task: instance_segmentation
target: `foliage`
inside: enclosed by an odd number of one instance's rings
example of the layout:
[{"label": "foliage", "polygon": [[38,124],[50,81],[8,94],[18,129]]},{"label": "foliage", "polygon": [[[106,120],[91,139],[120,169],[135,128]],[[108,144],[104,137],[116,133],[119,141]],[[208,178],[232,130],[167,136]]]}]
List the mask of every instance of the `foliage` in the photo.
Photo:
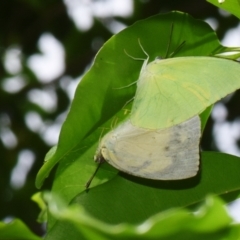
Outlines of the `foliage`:
[{"label": "foliage", "polygon": [[[129,106],[122,108],[127,100],[132,98],[135,91],[135,86],[113,91],[119,86],[127,86],[136,79],[142,64],[134,61],[124,54],[123,47],[131,50],[133,56],[142,56],[135,36],[139,37],[152,58],[163,55],[167,45],[168,35],[162,36],[160,34],[170,28],[172,21],[174,25],[173,45],[178,46],[184,38],[192,40],[180,54],[189,55],[208,55],[220,53],[227,49],[220,46],[214,33],[206,24],[195,20],[185,14],[177,13],[171,14],[159,15],[139,22],[111,38],[104,46],[98,54],[92,67],[82,80],[77,89],[68,117],[63,126],[58,147],[55,152],[48,160],[40,171],[37,180],[38,186],[57,161],[61,160],[53,184],[52,191],[61,195],[67,203],[75,196],[72,204],[78,203],[86,208],[92,215],[105,222],[118,224],[123,223],[139,223],[159,212],[174,207],[184,207],[201,201],[209,193],[220,195],[226,192],[234,191],[240,188],[240,182],[238,171],[240,162],[238,158],[220,153],[211,153],[203,152],[201,159],[201,171],[195,178],[179,181],[154,181],[132,177],[121,173],[116,176],[116,170],[109,167],[100,169],[95,178],[95,187],[88,191],[84,190],[86,182],[94,170],[95,164],[91,160],[96,148],[96,144],[100,135],[98,127],[105,122],[103,126],[109,128],[113,118],[117,116],[120,120],[126,116],[124,113]],[[63,223],[54,220],[54,215],[49,217],[48,228],[50,232],[47,238],[61,237],[58,230],[63,228]],[[96,94],[94,87],[99,81],[101,83]],[[153,43],[157,38],[161,39],[155,47]],[[112,179],[103,185],[97,186],[108,179]],[[70,231],[69,225],[66,223],[66,232]],[[224,169],[226,175],[221,175],[221,169]],[[206,44],[197,44],[200,40]],[[79,129],[78,125],[86,127]],[[204,41],[205,35],[208,41]],[[154,52],[155,48],[160,52]],[[86,101],[80,101],[83,97]]]},{"label": "foliage", "polygon": [[238,238],[240,231],[240,226],[237,224],[232,224],[232,219],[230,218],[222,201],[216,197],[208,196],[203,204],[194,212],[184,209],[174,208],[158,213],[139,224],[130,224],[124,221],[116,225],[108,224],[100,221],[89,216],[80,205],[73,205],[66,207],[62,203],[60,208],[56,212],[56,207],[53,203],[60,202],[58,198],[47,195],[49,196],[45,196],[49,204],[49,210],[58,220],[57,224],[50,231],[46,238],[47,240],[56,239],[65,239],[70,237],[72,239],[152,239],[211,239],[230,239],[234,240]]},{"label": "foliage", "polygon": [[[223,52],[230,49],[221,46],[215,34],[208,25],[185,14],[175,13],[159,15],[141,21],[109,39],[97,55],[91,70],[87,72],[78,87],[68,116],[62,128],[58,146],[53,148],[46,157],[45,162],[37,177],[37,184],[39,188],[56,163],[59,163],[53,182],[52,192],[60,197],[46,195],[45,199],[49,205],[48,228],[46,239],[79,239],[80,235],[84,239],[129,239],[158,239],[160,235],[164,239],[171,239],[181,235],[186,239],[202,239],[207,237],[211,239],[235,239],[239,234],[239,226],[235,224],[226,212],[223,201],[216,197],[207,197],[205,203],[199,208],[192,206],[201,202],[209,193],[219,195],[229,192],[233,193],[232,198],[228,197],[228,201],[237,197],[240,184],[238,171],[240,162],[238,158],[230,155],[212,152],[202,152],[201,172],[194,178],[186,180],[169,182],[156,182],[137,178],[118,172],[107,164],[102,165],[94,180],[89,191],[85,191],[85,184],[93,172],[96,166],[92,159],[95,152],[101,131],[100,127],[110,128],[115,118],[120,121],[126,117],[126,109],[132,108],[130,103],[122,110],[126,102],[134,96],[136,86],[126,87],[122,89],[114,89],[126,86],[137,79],[142,62],[133,61],[125,55],[124,49],[133,56],[144,57],[137,43],[139,37],[152,60],[157,56],[164,56],[169,38],[170,26],[174,22],[174,33],[170,51],[174,50],[182,41],[186,40],[186,46],[176,54],[186,56],[207,56]],[[1,227],[8,234],[19,231],[17,236],[11,235],[0,235],[0,239],[18,239],[30,237],[36,240],[19,220],[8,224],[2,223]],[[67,59],[67,63],[81,55],[81,51],[69,49]],[[43,209],[40,220],[43,220],[46,209],[39,195],[36,200]],[[204,127],[210,112],[208,108],[201,116]],[[76,69],[69,68],[67,73],[76,75]],[[33,6],[40,12],[41,8],[32,2]],[[187,205],[196,211],[184,209]],[[61,39],[62,33],[56,32]]]},{"label": "foliage", "polygon": [[41,238],[32,233],[28,228],[21,220],[17,219],[16,219],[9,223],[4,223],[0,222],[0,239],[5,240],[11,239],[12,240],[18,240],[22,239],[29,240],[40,240]]}]

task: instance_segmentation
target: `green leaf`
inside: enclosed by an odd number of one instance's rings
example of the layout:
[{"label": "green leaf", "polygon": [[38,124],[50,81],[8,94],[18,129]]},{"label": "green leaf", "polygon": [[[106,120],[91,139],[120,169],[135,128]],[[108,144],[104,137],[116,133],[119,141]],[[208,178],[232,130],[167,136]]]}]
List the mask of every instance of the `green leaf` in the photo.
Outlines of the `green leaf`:
[{"label": "green leaf", "polygon": [[58,146],[53,146],[47,153],[44,160],[44,163],[51,159],[54,155],[56,151],[57,147]]},{"label": "green leaf", "polygon": [[159,239],[163,240],[168,239],[176,239],[180,240],[195,239],[210,239],[214,240],[225,239],[237,239],[239,232],[239,225],[233,225],[231,220],[222,201],[216,197],[212,197],[208,196],[204,204],[203,204],[193,213],[185,209],[173,209],[159,213],[139,224],[135,225],[123,223],[117,225],[107,224],[96,219],[87,214],[80,206],[73,205],[56,210],[53,197],[48,203],[50,207],[50,211],[55,217],[59,219],[51,231],[47,235],[45,239],[47,240],[64,239],[69,239],[73,240],[78,239],[94,239],[98,240],[109,239]]},{"label": "green leaf", "polygon": [[9,223],[0,222],[0,240],[38,240],[42,239],[31,232],[28,228],[22,221],[18,219],[15,219]]},{"label": "green leaf", "polygon": [[212,152],[203,152],[201,155],[201,170],[196,177],[183,180],[173,181],[158,181],[143,179],[120,173],[106,183],[79,194],[74,201],[83,206],[89,213],[97,218],[110,223],[119,223],[123,222],[138,223],[158,212],[175,207],[182,207],[189,206],[202,200],[210,193],[219,195],[240,189],[240,176],[239,172],[240,166],[240,158],[227,154]]},{"label": "green leaf", "polygon": [[[100,126],[111,118],[118,112],[124,112],[124,108],[130,109],[130,106],[125,104],[135,95],[136,86],[134,85],[120,89],[115,89],[126,86],[137,80],[142,65],[142,61],[134,61],[124,53],[125,48],[131,55],[139,57],[145,57],[137,42],[139,38],[144,44],[144,48],[150,55],[152,60],[158,56],[165,56],[172,24],[174,24],[174,34],[171,41],[170,48],[171,53],[184,41],[186,41],[184,48],[175,55],[180,56],[207,56],[216,54],[222,52],[225,48],[221,46],[213,30],[204,22],[194,19],[189,15],[177,12],[171,12],[173,13],[157,15],[147,19],[138,22],[124,30],[107,41],[97,55],[93,65],[83,78],[78,87],[68,116],[64,123],[60,134],[59,141],[55,154],[43,165],[38,174],[36,181],[36,186],[40,187],[45,179],[49,174],[54,165],[61,160],[65,158],[82,143],[83,154],[89,146],[84,146],[82,142],[85,138],[91,134]],[[104,125],[110,127],[111,121]],[[100,135],[96,136],[96,142]]]},{"label": "green leaf", "polygon": [[37,219],[38,222],[42,223],[47,221],[47,206],[42,197],[42,192],[38,192],[34,194],[31,198],[31,200],[35,202],[41,210],[41,211]]},{"label": "green leaf", "polygon": [[239,18],[240,18],[240,1],[238,0],[224,0],[221,4],[221,0],[219,4],[219,0],[207,0],[207,1],[220,8],[225,10],[226,11],[227,11]]},{"label": "green leaf", "polygon": [[[117,90],[116,87],[126,86],[137,79],[142,63],[132,60],[124,53],[124,49],[131,49],[131,55],[142,57],[142,52],[137,42],[138,37],[146,44],[146,51],[150,52],[152,56],[164,56],[169,39],[169,34],[172,23],[174,22],[174,34],[172,39],[175,47],[185,40],[189,43],[178,54],[187,55],[213,55],[225,49],[219,43],[214,32],[206,23],[196,20],[185,14],[175,12],[173,13],[160,15],[138,22],[110,39],[98,54],[92,67],[79,84],[68,116],[63,126],[56,152],[43,166],[38,175],[36,183],[39,187],[54,165],[60,160],[60,164],[56,173],[52,191],[60,194],[63,199],[68,203],[78,194],[84,190],[86,183],[96,168],[93,159],[102,130],[98,127],[111,128],[114,119],[120,121],[127,116],[125,109],[130,109],[131,105],[125,105],[134,95],[136,86],[122,88]],[[151,201],[155,201],[155,190],[157,185],[157,199],[161,199],[166,192],[175,197],[167,196],[165,201],[151,205],[141,212],[144,207],[140,204],[135,210],[140,213],[133,215],[132,222],[143,219],[159,211],[175,206],[185,206],[199,201],[210,192],[221,194],[227,191],[233,191],[233,187],[239,188],[238,180],[227,181],[227,185],[218,178],[223,185],[215,185],[213,180],[205,187],[207,176],[200,181],[199,176],[170,184],[166,182],[156,182],[135,178],[136,186],[129,180],[130,176],[123,178],[124,174],[117,175],[117,170],[108,165],[104,164],[93,180],[92,187],[102,184],[111,179],[107,184],[102,185],[103,191],[95,200],[90,196],[96,191],[90,190],[88,195],[81,196],[81,201],[85,201],[85,204],[98,209],[95,214],[104,219],[113,219],[118,222],[125,218],[126,212],[120,213],[120,218],[108,216],[106,209],[107,204],[99,205],[95,201],[99,198],[101,204],[105,201],[109,204],[111,197],[107,195],[114,192],[115,200],[126,190],[131,196],[131,192],[137,191],[137,195],[147,190],[145,202],[147,204],[149,190],[154,191],[149,196]],[[184,196],[179,203],[176,197],[175,189],[184,188]],[[207,166],[203,158],[202,172],[208,168],[215,169],[216,162],[212,161],[214,164]],[[228,169],[227,160],[221,164],[217,164],[219,171]],[[209,108],[202,116],[204,126],[210,112]],[[49,230],[54,225],[55,219],[49,216]],[[226,159],[231,158],[227,155],[216,155]],[[238,169],[238,163],[235,159],[234,170]],[[135,206],[135,202],[129,202],[128,207]],[[191,193],[194,189],[195,193],[193,198]],[[209,159],[215,159],[215,155]],[[120,191],[115,195],[116,190]],[[108,196],[107,201],[104,196]],[[204,184],[204,190],[201,189]],[[169,186],[170,190],[166,191]]]}]

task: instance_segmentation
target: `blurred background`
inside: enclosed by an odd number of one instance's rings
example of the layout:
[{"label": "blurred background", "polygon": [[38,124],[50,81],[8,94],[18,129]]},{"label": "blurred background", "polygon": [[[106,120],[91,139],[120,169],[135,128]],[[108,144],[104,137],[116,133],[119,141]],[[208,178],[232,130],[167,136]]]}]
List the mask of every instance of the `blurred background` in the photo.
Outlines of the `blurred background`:
[{"label": "blurred background", "polygon": [[[217,33],[223,44],[227,46],[240,46],[240,26],[237,18],[221,10],[202,0],[80,0],[13,0],[9,1],[0,1],[0,51],[1,55],[0,74],[0,157],[0,220],[8,222],[16,217],[22,219],[33,231],[41,236],[44,232],[43,226],[35,221],[39,212],[38,206],[29,199],[37,190],[35,186],[35,177],[43,162],[44,157],[49,148],[57,143],[59,132],[73,97],[75,89],[85,71],[89,68],[95,55],[104,42],[115,34],[136,21],[159,13],[163,13],[175,10],[186,12],[197,18],[208,22]],[[239,91],[216,104],[207,126],[202,141],[202,149],[227,152],[236,155],[240,155],[240,108],[239,103],[240,93]],[[43,186],[48,190],[51,186],[51,177]]]}]

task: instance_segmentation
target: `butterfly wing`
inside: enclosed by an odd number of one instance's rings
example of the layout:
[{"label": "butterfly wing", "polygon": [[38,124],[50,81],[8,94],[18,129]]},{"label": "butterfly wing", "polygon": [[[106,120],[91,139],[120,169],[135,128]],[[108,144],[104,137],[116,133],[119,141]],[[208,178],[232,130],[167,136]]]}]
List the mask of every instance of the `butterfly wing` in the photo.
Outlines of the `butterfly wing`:
[{"label": "butterfly wing", "polygon": [[108,163],[120,170],[136,176],[152,179],[167,180],[182,179],[194,176],[198,172],[199,158],[200,121],[199,116],[197,116],[181,124],[166,129],[156,130],[150,130],[136,127],[132,125],[130,119],[119,125],[119,126],[104,137],[101,144],[101,154]]},{"label": "butterfly wing", "polygon": [[181,57],[163,60],[157,60],[147,65],[140,75],[137,86],[137,90],[131,114],[131,120],[133,125],[140,127],[151,129],[155,129],[166,128],[183,122],[197,115],[203,111],[209,106],[240,87],[240,72],[239,63],[233,61],[211,57]]}]

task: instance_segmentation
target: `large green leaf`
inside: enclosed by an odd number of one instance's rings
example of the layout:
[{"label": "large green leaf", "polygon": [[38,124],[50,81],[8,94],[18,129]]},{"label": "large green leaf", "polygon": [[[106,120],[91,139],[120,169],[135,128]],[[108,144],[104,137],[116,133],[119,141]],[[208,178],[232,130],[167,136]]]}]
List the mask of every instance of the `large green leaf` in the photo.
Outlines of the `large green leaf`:
[{"label": "large green leaf", "polygon": [[[92,67],[79,84],[68,116],[62,128],[58,145],[55,152],[50,153],[37,178],[36,185],[40,187],[45,177],[47,177],[54,165],[61,160],[53,184],[53,192],[59,193],[66,202],[70,202],[76,195],[85,190],[85,184],[95,170],[96,164],[92,161],[102,131],[101,126],[110,128],[113,122],[112,118],[117,118],[119,122],[127,115],[125,109],[130,109],[131,105],[125,105],[135,95],[136,85],[119,89],[115,88],[127,86],[138,78],[142,63],[131,59],[124,53],[124,49],[128,49],[133,56],[144,57],[137,41],[139,37],[153,60],[157,56],[165,56],[172,24],[174,22],[174,30],[171,45],[170,53],[185,40],[186,42],[183,49],[176,54],[180,56],[207,56],[222,52],[227,49],[220,45],[216,35],[206,23],[194,19],[186,14],[175,12],[167,14],[159,15],[140,21],[111,38],[98,53]],[[231,157],[225,154],[207,157],[203,155],[201,168],[202,174],[190,179],[176,182],[154,182],[149,180],[130,177],[123,174],[117,175],[117,171],[107,164],[103,165],[93,181],[92,187],[99,185],[112,178],[109,182],[90,190],[88,194],[84,192],[77,200],[90,211],[96,210],[95,215],[107,221],[118,222],[124,221],[129,212],[114,212],[110,214],[106,206],[117,211],[121,210],[121,202],[119,203],[119,196],[131,197],[126,209],[135,207],[136,211],[135,217],[126,220],[130,222],[140,221],[159,211],[175,206],[185,206],[201,200],[207,193],[212,192],[219,194],[239,188],[239,180],[238,175],[233,178],[231,171],[237,172],[239,162],[237,158]],[[218,175],[230,167],[224,179]],[[53,226],[55,219],[49,218],[49,229]],[[150,201],[155,204],[149,204],[149,199],[143,198],[144,205],[140,200],[145,195],[150,197]],[[205,175],[210,167],[212,179]],[[222,159],[221,164],[215,161],[218,157]],[[209,111],[204,116],[204,125]],[[105,208],[101,205],[106,200]],[[218,170],[214,172],[217,164]],[[228,163],[233,158],[233,163]],[[99,191],[99,196],[94,194]],[[179,199],[178,193],[182,194]],[[137,204],[133,201],[139,200]]]},{"label": "large green leaf", "polygon": [[40,187],[54,165],[68,154],[85,138],[110,118],[116,114],[134,95],[137,86],[127,87],[118,90],[116,88],[125,86],[137,80],[142,63],[141,61],[134,61],[124,53],[124,49],[131,51],[131,55],[141,57],[145,57],[138,43],[138,38],[142,41],[146,50],[150,55],[152,60],[157,56],[164,56],[169,42],[169,38],[172,24],[174,24],[174,30],[170,46],[170,52],[174,51],[183,41],[187,41],[184,47],[175,55],[182,56],[208,56],[227,50],[219,44],[216,35],[206,23],[194,19],[189,15],[177,12],[173,13],[158,15],[136,23],[132,26],[124,30],[107,41],[97,55],[93,65],[89,71],[83,78],[78,87],[68,116],[62,128],[57,148],[55,153],[43,166],[38,174],[36,182],[37,187]]},{"label": "large green leaf", "polygon": [[74,201],[84,206],[86,210],[99,219],[112,223],[130,222],[135,223],[140,222],[158,212],[174,207],[182,207],[191,205],[202,200],[209,193],[213,193],[219,195],[240,189],[240,176],[239,172],[240,166],[240,158],[227,154],[211,152],[203,152],[201,155],[201,170],[196,177],[183,180],[171,181],[158,181],[142,179],[121,173],[103,185],[93,188],[88,191],[83,192],[76,197]]}]

